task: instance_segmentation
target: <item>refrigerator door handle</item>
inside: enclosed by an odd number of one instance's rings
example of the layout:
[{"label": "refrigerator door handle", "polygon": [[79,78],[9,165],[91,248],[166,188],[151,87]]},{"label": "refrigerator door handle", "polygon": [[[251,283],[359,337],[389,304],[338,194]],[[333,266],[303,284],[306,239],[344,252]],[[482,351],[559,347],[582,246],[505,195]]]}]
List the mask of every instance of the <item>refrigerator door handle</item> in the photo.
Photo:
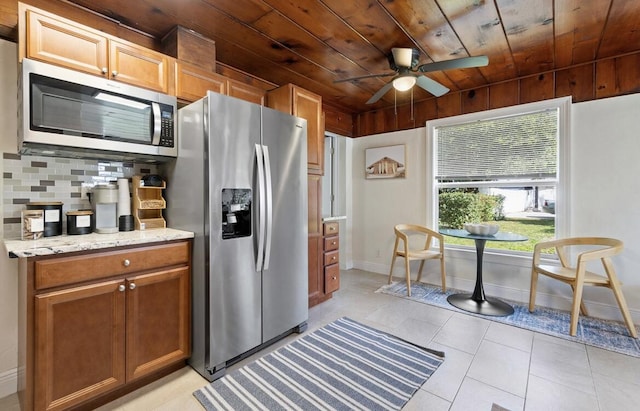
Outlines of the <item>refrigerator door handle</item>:
[{"label": "refrigerator door handle", "polygon": [[264,256],[264,268],[265,270],[269,268],[271,250],[273,227],[273,199],[272,184],[270,160],[268,146],[263,145],[263,151],[265,171],[266,199],[266,236]]},{"label": "refrigerator door handle", "polygon": [[260,271],[263,269],[263,265],[265,242],[266,203],[265,194],[265,181],[264,158],[262,147],[259,143],[255,145],[256,154],[258,181],[259,202],[258,233],[258,246],[256,264],[256,271]]}]

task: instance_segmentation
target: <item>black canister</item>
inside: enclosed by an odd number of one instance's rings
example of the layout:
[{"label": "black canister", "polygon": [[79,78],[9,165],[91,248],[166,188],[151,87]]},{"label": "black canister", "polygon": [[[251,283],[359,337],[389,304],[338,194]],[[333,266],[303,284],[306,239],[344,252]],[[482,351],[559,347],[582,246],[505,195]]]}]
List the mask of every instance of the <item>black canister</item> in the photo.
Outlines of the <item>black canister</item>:
[{"label": "black canister", "polygon": [[62,234],[62,210],[63,202],[32,202],[25,204],[28,210],[44,210],[44,237],[56,236]]},{"label": "black canister", "polygon": [[89,210],[80,210],[76,211],[71,211],[67,212],[67,235],[77,235],[88,234],[92,232],[93,222],[93,211]]}]

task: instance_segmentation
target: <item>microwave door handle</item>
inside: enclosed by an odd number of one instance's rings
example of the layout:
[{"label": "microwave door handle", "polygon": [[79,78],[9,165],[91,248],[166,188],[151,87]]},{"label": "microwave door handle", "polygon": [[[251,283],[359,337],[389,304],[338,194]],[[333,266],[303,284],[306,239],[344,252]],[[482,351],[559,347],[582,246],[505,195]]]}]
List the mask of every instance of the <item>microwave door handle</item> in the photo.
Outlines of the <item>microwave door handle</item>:
[{"label": "microwave door handle", "polygon": [[152,108],[153,120],[153,125],[152,146],[159,146],[160,142],[161,132],[161,119],[160,106],[156,101],[151,103]]}]

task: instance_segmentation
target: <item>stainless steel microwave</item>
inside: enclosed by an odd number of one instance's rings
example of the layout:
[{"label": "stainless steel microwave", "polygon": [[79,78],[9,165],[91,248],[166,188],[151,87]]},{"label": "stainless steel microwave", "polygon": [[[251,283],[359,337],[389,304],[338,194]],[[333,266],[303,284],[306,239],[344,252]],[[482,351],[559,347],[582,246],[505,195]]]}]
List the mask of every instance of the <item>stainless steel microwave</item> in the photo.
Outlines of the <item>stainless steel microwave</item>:
[{"label": "stainless steel microwave", "polygon": [[19,152],[25,154],[117,160],[136,160],[160,162],[177,157],[177,101],[176,97],[32,60],[24,59],[21,68],[19,101]]}]

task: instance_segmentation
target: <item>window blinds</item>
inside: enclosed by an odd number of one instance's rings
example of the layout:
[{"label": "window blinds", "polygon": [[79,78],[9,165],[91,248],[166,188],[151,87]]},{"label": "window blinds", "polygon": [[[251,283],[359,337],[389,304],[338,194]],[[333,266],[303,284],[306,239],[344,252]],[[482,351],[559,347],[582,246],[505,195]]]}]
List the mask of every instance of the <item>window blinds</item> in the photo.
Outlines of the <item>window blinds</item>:
[{"label": "window blinds", "polygon": [[558,123],[559,113],[558,109],[554,109],[513,116],[456,125],[437,127],[437,180],[441,182],[470,181],[485,181],[511,179],[530,179],[556,177],[558,161]]}]

